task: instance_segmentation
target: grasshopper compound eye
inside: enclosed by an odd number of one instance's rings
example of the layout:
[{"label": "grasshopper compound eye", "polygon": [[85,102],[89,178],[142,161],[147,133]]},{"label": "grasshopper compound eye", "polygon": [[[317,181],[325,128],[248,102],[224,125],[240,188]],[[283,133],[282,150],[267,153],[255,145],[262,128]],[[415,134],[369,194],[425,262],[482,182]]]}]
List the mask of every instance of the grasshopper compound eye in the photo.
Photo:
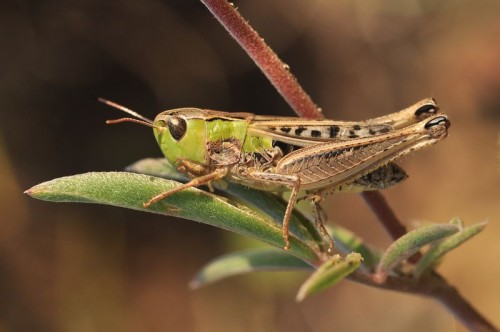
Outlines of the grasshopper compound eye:
[{"label": "grasshopper compound eye", "polygon": [[170,133],[175,140],[178,141],[182,139],[186,133],[187,129],[187,124],[185,119],[181,117],[175,116],[171,116],[167,121],[167,125]]}]

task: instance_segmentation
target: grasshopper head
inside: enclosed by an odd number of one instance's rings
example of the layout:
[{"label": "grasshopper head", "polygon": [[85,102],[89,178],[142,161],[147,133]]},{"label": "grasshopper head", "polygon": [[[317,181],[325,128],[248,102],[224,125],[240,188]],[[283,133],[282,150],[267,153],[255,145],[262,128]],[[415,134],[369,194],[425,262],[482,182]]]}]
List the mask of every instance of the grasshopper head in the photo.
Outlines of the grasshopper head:
[{"label": "grasshopper head", "polygon": [[206,139],[206,128],[204,118],[201,116],[203,111],[199,109],[189,108],[173,109],[158,114],[153,122],[153,131],[160,148],[165,156],[173,165],[177,165],[181,160],[185,160],[203,165],[207,164]]},{"label": "grasshopper head", "polygon": [[124,122],[132,122],[152,127],[156,139],[163,153],[172,165],[177,165],[181,160],[185,160],[203,165],[207,164],[206,139],[206,131],[204,113],[202,109],[188,108],[176,109],[162,112],[153,121],[123,106],[111,101],[99,97],[99,101],[134,116],[136,118],[122,118],[114,120],[109,120],[105,123],[114,124]]}]

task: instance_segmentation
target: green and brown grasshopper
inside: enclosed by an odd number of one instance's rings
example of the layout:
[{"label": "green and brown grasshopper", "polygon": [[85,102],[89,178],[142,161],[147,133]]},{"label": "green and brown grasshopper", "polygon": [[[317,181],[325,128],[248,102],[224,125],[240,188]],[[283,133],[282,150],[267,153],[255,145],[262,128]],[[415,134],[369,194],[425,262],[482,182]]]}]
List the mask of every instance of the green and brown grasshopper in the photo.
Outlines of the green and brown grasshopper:
[{"label": "green and brown grasshopper", "polygon": [[403,170],[391,162],[395,159],[438,142],[446,137],[450,123],[446,116],[437,114],[438,108],[433,99],[425,99],[401,111],[392,114],[361,122],[350,122],[327,120],[312,120],[289,117],[261,116],[248,113],[231,113],[193,108],[181,108],[162,112],[152,121],[122,106],[107,100],[101,99],[104,103],[122,110],[136,117],[110,120],[106,123],[133,122],[152,127],[157,141],[164,155],[171,164],[189,177],[190,181],[174,189],[161,193],[144,203],[145,208],[187,188],[208,185],[213,181],[223,179],[261,190],[275,192],[292,191],[283,218],[284,249],[289,249],[289,221],[300,191],[305,191],[305,198],[310,199],[316,212],[316,226],[329,242],[329,252],[333,247],[333,242],[326,230],[317,211],[317,205],[325,195],[333,192],[375,190],[386,188],[403,180],[406,176]]}]

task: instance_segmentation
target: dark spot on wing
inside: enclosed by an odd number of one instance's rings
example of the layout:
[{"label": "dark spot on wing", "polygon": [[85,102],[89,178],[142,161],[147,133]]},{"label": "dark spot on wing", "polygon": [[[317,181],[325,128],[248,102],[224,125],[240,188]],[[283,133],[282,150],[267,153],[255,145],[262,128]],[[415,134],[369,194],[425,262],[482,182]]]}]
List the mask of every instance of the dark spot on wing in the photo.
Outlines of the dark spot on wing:
[{"label": "dark spot on wing", "polygon": [[332,138],[336,137],[340,129],[338,126],[332,125],[334,126],[330,126],[329,131],[329,137]]},{"label": "dark spot on wing", "polygon": [[385,127],[381,129],[380,128],[379,133],[387,133],[391,130],[389,129],[391,128]]},{"label": "dark spot on wing", "polygon": [[359,130],[362,128],[358,125],[354,125],[353,128],[355,130]]},{"label": "dark spot on wing", "polygon": [[291,131],[291,127],[282,127],[280,128],[281,132],[285,133],[289,133]]},{"label": "dark spot on wing", "polygon": [[276,131],[277,128],[273,126],[269,126],[268,129],[274,131]]},{"label": "dark spot on wing", "polygon": [[299,126],[299,127],[295,129],[295,134],[298,136],[300,136],[302,133],[303,132],[307,129],[306,128],[302,126]]},{"label": "dark spot on wing", "polygon": [[311,133],[311,137],[312,137],[316,138],[321,137],[321,132],[318,130],[312,130]]},{"label": "dark spot on wing", "polygon": [[371,135],[375,135],[376,133],[376,131],[371,128],[369,130],[369,134]]},{"label": "dark spot on wing", "polygon": [[300,149],[300,147],[282,142],[280,141],[273,140],[272,145],[274,147],[278,147],[284,155],[286,155],[298,149]]}]

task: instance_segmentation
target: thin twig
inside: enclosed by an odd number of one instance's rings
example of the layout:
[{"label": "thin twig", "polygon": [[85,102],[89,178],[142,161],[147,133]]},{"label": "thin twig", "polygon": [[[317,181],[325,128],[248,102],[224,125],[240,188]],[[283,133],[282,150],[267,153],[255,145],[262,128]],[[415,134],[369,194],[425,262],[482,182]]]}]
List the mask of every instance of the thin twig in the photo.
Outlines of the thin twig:
[{"label": "thin twig", "polygon": [[[361,194],[366,203],[377,217],[394,241],[407,233],[407,229],[400,221],[397,217],[392,209],[387,202],[383,195],[378,191],[366,191]],[[418,262],[421,258],[421,254],[422,253],[418,252],[408,258],[408,261],[414,264]]]},{"label": "thin twig", "polygon": [[429,276],[433,279],[432,285],[433,284],[440,286],[432,290],[429,295],[438,301],[454,314],[470,331],[481,332],[493,332],[498,331],[495,326],[477,311],[459,292],[456,288],[450,285],[437,273],[434,273]]},{"label": "thin twig", "polygon": [[[322,118],[320,110],[303,89],[288,68],[256,32],[227,0],[201,0],[210,11],[231,35],[249,55],[278,91],[295,111],[299,115],[303,117],[316,118]],[[406,228],[398,219],[380,192],[367,192],[362,194],[365,201],[375,214],[379,220],[389,233],[394,240],[406,233]]]},{"label": "thin twig", "polygon": [[229,2],[225,0],[201,0],[217,19],[253,60],[287,102],[294,110],[299,115],[306,118],[323,118],[321,110],[312,100],[299,84],[287,65],[281,61],[277,55],[264,41],[258,34],[245,20]]},{"label": "thin twig", "polygon": [[407,229],[399,220],[383,196],[379,191],[366,191],[361,194],[366,203],[371,209],[377,217],[382,223],[392,238],[394,241],[407,233]]},{"label": "thin twig", "polygon": [[436,273],[431,273],[417,280],[408,278],[404,278],[389,276],[384,283],[378,283],[368,274],[358,271],[356,271],[347,277],[349,280],[373,287],[413,294],[418,295],[423,295],[435,299],[447,308],[459,320],[471,331],[478,332],[493,332],[497,331],[494,325],[484,317],[459,293],[457,289],[449,284],[443,277]]},{"label": "thin twig", "polygon": [[[299,116],[311,118],[321,118],[322,115],[319,108],[302,88],[287,66],[279,58],[257,33],[245,20],[229,2],[225,0],[201,0],[210,11],[216,18],[249,55],[278,91],[296,112]],[[372,192],[362,196],[366,202],[376,215],[394,240],[398,238],[406,233],[406,229],[394,214],[380,192]]]}]

